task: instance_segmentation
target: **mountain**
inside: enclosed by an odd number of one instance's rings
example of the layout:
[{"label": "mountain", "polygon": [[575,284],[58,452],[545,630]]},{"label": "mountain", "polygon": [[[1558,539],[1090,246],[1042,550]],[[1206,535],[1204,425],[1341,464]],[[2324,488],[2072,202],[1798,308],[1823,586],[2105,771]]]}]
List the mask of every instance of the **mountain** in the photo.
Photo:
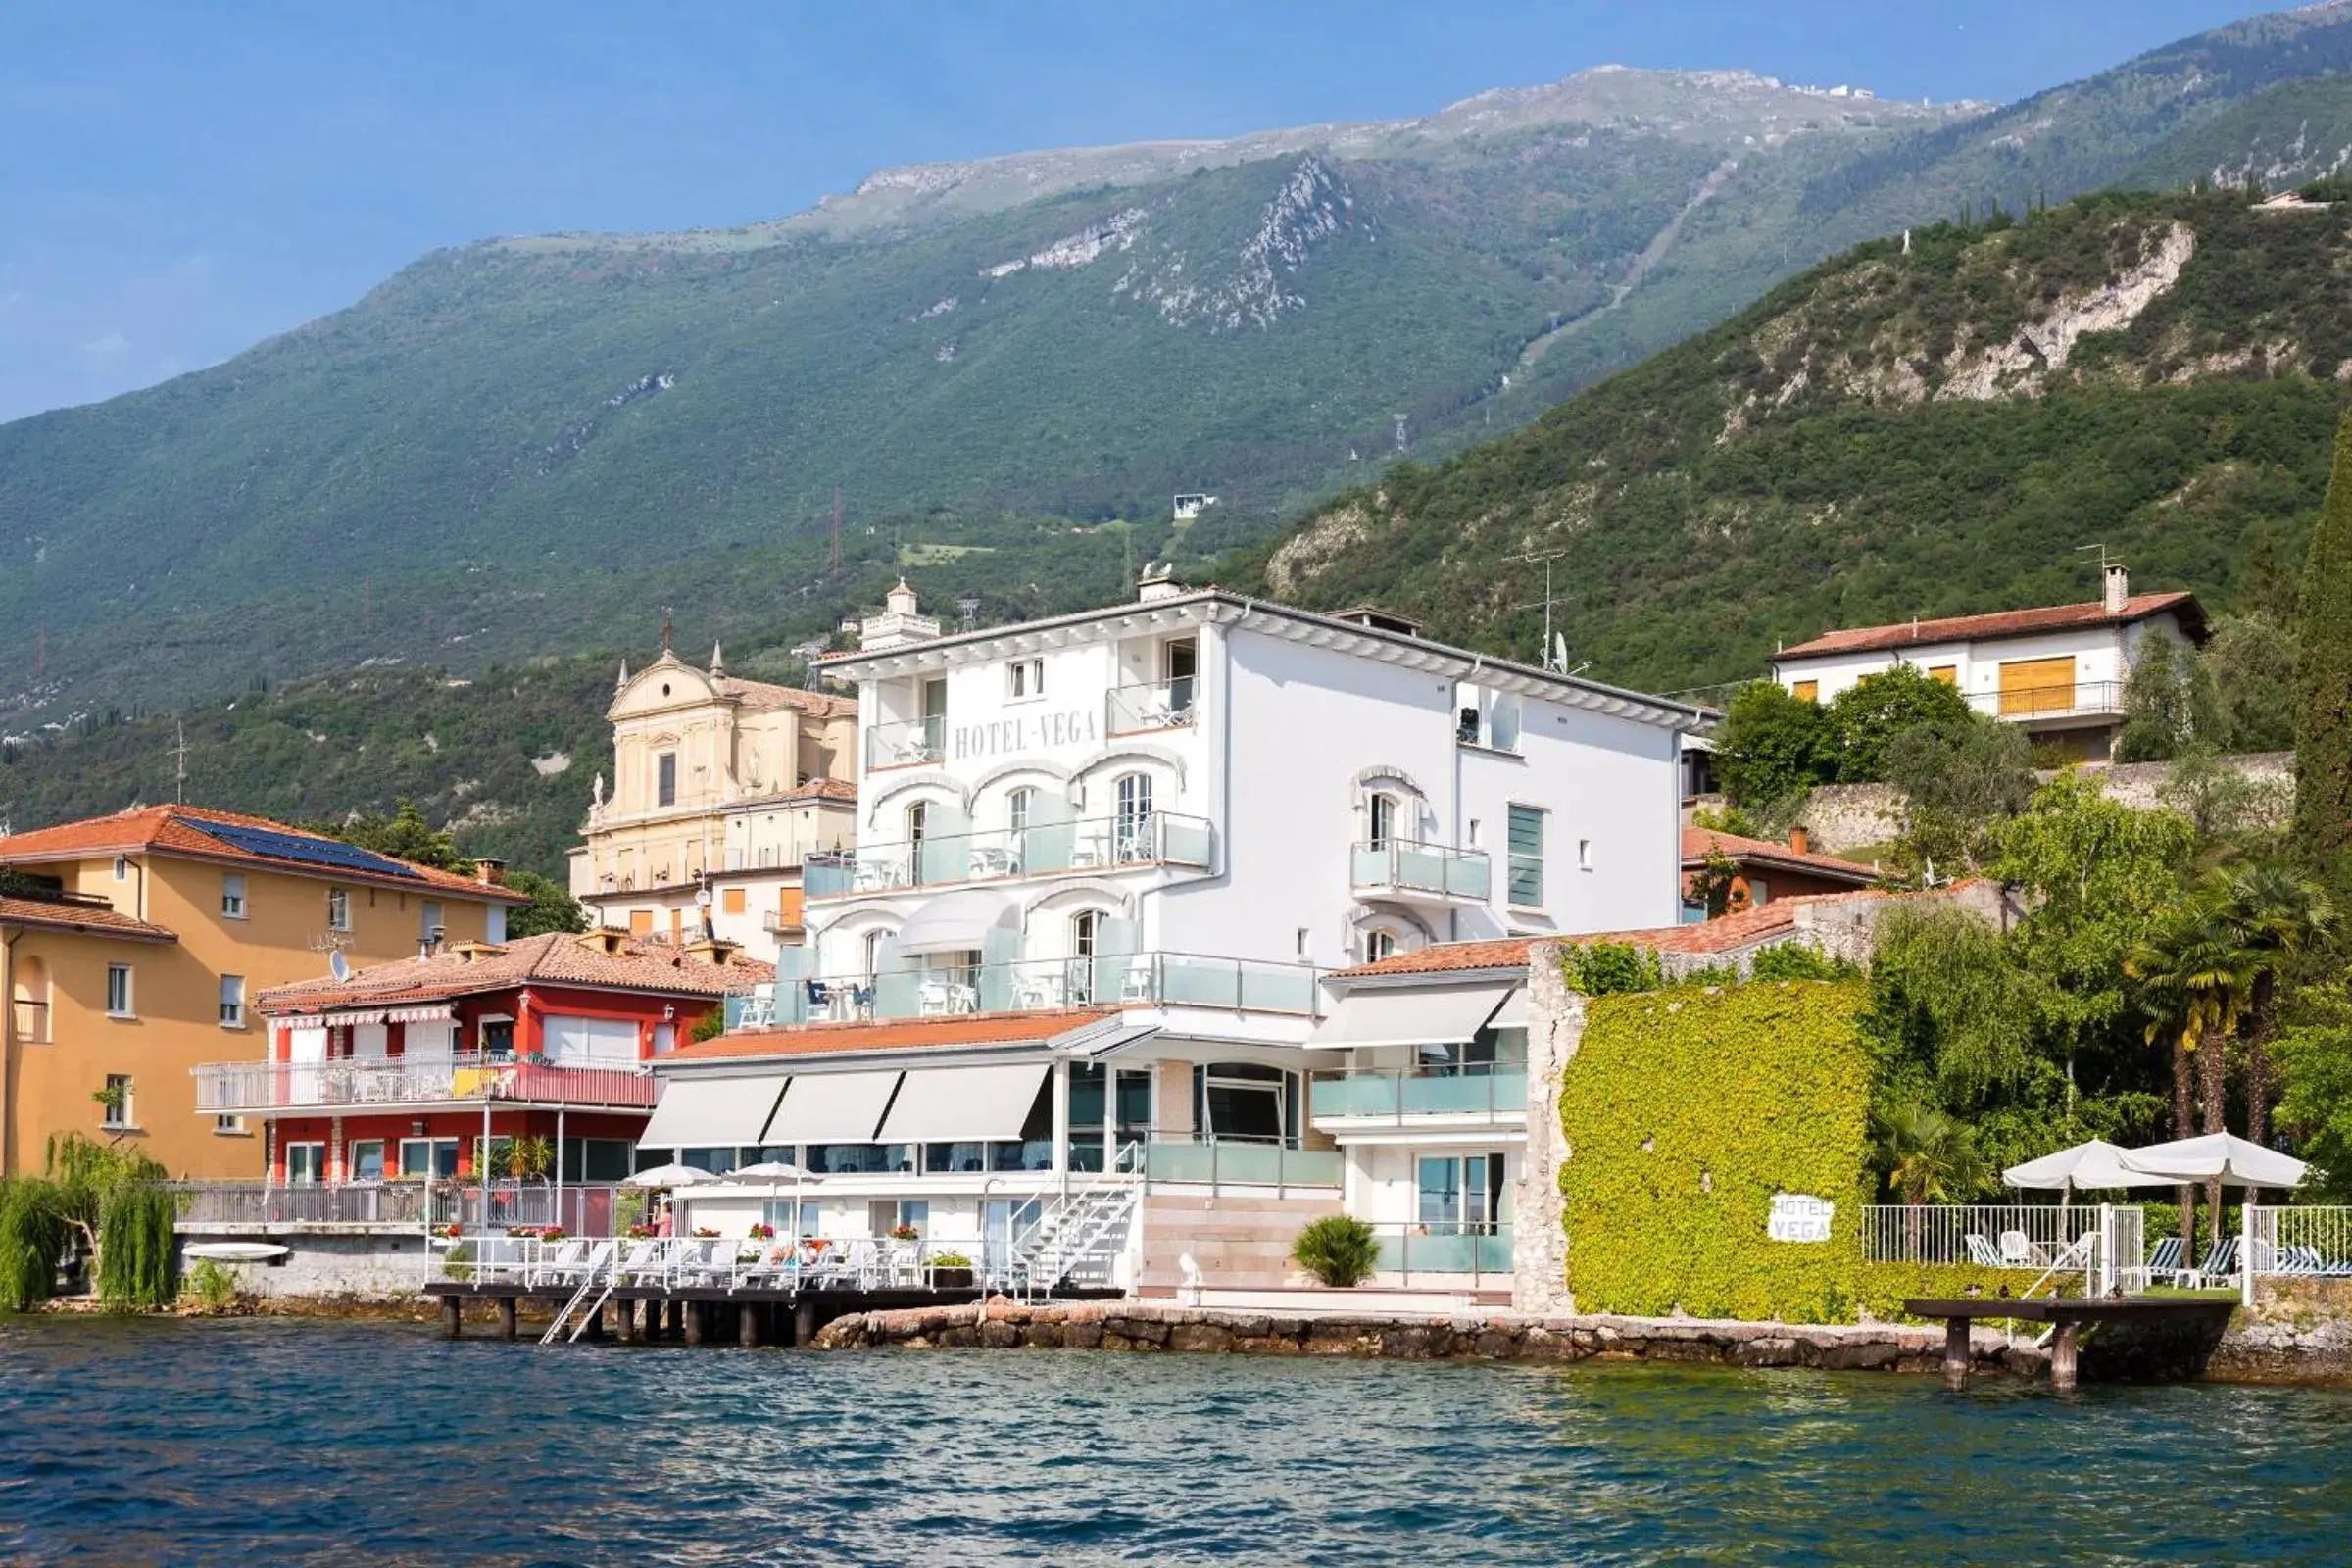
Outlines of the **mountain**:
[{"label": "mountain", "polygon": [[2087,196],[2061,208],[1930,226],[1862,246],[1786,284],[1729,321],[1570,399],[1525,429],[1432,467],[1404,465],[1335,499],[1262,560],[1255,585],[1315,607],[1375,600],[1487,647],[1536,653],[1545,556],[1571,659],[1632,686],[1686,689],[1757,675],[1776,647],[1838,626],[2086,599],[2096,592],[2092,547],[2126,563],[2142,588],[2194,588],[2211,608],[2286,613],[2352,374],[2352,237],[2340,207],[2260,208],[2241,190]]},{"label": "mountain", "polygon": [[[0,730],[24,734],[115,707],[155,709],[331,670],[423,662],[463,670],[646,636],[665,604],[688,605],[730,640],[781,641],[822,633],[865,587],[833,565],[828,522],[843,496],[849,560],[906,564],[928,596],[1016,607],[1059,592],[1058,563],[1143,549],[1201,560],[1277,534],[1298,512],[1405,453],[1423,464],[1523,424],[1578,386],[1672,345],[1847,243],[2004,203],[2012,211],[2102,184],[2338,164],[2351,93],[2352,0],[2224,28],[2012,107],[1904,104],[1733,73],[1587,72],[1547,87],[1487,93],[1418,120],[892,169],[808,212],[729,231],[506,238],[427,256],[344,311],[211,368],[124,398],[0,425]],[[1221,497],[1199,525],[1171,530],[1165,497],[1185,489]]]}]

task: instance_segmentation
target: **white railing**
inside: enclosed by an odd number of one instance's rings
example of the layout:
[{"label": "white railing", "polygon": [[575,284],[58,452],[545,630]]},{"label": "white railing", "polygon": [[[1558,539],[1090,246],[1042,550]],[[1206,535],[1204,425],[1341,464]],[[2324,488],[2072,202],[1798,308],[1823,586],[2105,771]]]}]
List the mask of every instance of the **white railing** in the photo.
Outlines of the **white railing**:
[{"label": "white railing", "polygon": [[547,1290],[581,1286],[593,1278],[622,1289],[825,1290],[964,1290],[1003,1271],[1002,1243],[875,1238],[564,1238],[554,1241],[491,1233],[432,1237],[425,1281]]},{"label": "white railing", "polygon": [[426,1222],[431,1202],[424,1181],[287,1185],[245,1182],[188,1181],[171,1184],[183,1228],[216,1225],[386,1225],[420,1226]]},{"label": "white railing", "polygon": [[2306,1206],[2250,1205],[2244,1212],[2244,1257],[2253,1275],[2279,1277],[2352,1278],[2352,1206],[2318,1205]]},{"label": "white railing", "polygon": [[926,718],[871,725],[866,730],[866,763],[868,770],[938,761],[943,757],[947,722],[944,716],[935,715]]},{"label": "white railing", "polygon": [[2102,1204],[1930,1205],[1866,1205],[1863,1210],[1864,1256],[1867,1261],[1952,1264],[2041,1272],[2074,1255],[2082,1237],[2098,1233]]},{"label": "white railing", "polygon": [[657,1087],[652,1078],[634,1067],[574,1067],[508,1057],[471,1054],[344,1058],[299,1063],[253,1060],[195,1065],[197,1112],[211,1114],[318,1107],[329,1108],[499,1102],[651,1109],[657,1100]]},{"label": "white railing", "polygon": [[1309,965],[1157,952],[1021,960],[945,968],[809,977],[759,985],[725,997],[723,1018],[726,1029],[1019,1011],[1056,1010],[1071,1006],[1180,1005],[1314,1016],[1319,1008],[1319,972]]}]

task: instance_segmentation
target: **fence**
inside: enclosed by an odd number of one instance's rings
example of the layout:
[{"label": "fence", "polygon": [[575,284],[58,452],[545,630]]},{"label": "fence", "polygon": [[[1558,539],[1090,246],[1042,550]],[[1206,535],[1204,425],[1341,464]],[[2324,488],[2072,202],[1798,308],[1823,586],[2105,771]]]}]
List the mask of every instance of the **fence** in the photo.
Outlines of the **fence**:
[{"label": "fence", "polygon": [[1409,1285],[1415,1275],[1444,1275],[1453,1280],[1466,1276],[1476,1283],[1494,1275],[1508,1283],[1513,1273],[1512,1226],[1508,1223],[1454,1222],[1373,1224],[1380,1250],[1378,1272],[1400,1276],[1399,1284]]},{"label": "fence", "polygon": [[1524,1067],[1499,1064],[1492,1068],[1438,1072],[1404,1069],[1315,1076],[1309,1083],[1309,1112],[1311,1118],[1370,1118],[1399,1122],[1419,1116],[1482,1117],[1490,1121],[1524,1121],[1527,1108],[1527,1079]]},{"label": "fence", "polygon": [[311,1184],[190,1181],[171,1184],[182,1226],[327,1226],[426,1228],[458,1224],[468,1230],[524,1225],[559,1226],[571,1236],[612,1236],[624,1214],[619,1188],[609,1184],[552,1184],[506,1181],[481,1185],[457,1181]]},{"label": "fence", "polygon": [[1319,972],[1309,965],[1157,952],[1146,952],[807,978],[765,984],[726,996],[723,1016],[726,1029],[1055,1009],[1076,1005],[1183,1005],[1314,1016],[1319,1006]]},{"label": "fence", "polygon": [[1867,1261],[1972,1265],[1981,1267],[2041,1271],[2066,1260],[2080,1264],[2082,1238],[2099,1233],[2103,1205],[1865,1205],[1863,1212],[1864,1256]]},{"label": "fence", "polygon": [[2254,1205],[2244,1211],[2242,1233],[2247,1263],[2253,1276],[2295,1276],[2328,1278],[2352,1278],[2352,1207],[2316,1205],[2288,1207]]},{"label": "fence", "polygon": [[537,1238],[470,1235],[434,1239],[426,1264],[427,1290],[434,1281],[540,1290],[578,1286],[592,1275],[621,1288],[761,1290],[823,1289],[956,1289],[1008,1280],[1014,1271],[1003,1241],[903,1241],[887,1238],[692,1238],[605,1240],[568,1238],[551,1243]]},{"label": "fence", "polygon": [[631,1067],[576,1067],[496,1055],[468,1054],[337,1059],[299,1063],[253,1061],[211,1063],[195,1066],[197,1111],[212,1114],[294,1108],[498,1102],[650,1108],[656,1103],[658,1087],[651,1077]]},{"label": "fence", "polygon": [[811,899],[862,896],[880,892],[1144,864],[1169,864],[1205,869],[1210,865],[1214,830],[1205,818],[1167,812],[1145,811],[957,833],[931,833],[920,839],[861,843],[855,849],[810,855],[804,862],[804,891]]}]

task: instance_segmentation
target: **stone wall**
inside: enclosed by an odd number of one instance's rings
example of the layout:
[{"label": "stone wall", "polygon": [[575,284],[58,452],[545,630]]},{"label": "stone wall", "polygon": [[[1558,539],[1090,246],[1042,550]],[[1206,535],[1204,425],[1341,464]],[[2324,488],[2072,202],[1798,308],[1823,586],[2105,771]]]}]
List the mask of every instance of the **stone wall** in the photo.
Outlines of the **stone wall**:
[{"label": "stone wall", "polygon": [[[827,1324],[811,1342],[818,1350],[876,1347],[1070,1349],[1330,1355],[1414,1359],[1516,1359],[1567,1362],[1592,1358],[1924,1373],[1939,1370],[1944,1339],[1941,1326],[1807,1326],[1601,1317],[1529,1317],[1313,1316],[1171,1306],[1132,1301],[1020,1304],[1000,1298],[969,1305],[848,1314]],[[2034,1376],[2047,1368],[2043,1353],[1986,1331],[1972,1342],[1977,1369]]]},{"label": "stone wall", "polygon": [[[220,1265],[234,1273],[240,1291],[257,1298],[310,1299],[327,1301],[408,1301],[416,1298],[426,1274],[425,1242],[419,1234],[409,1232],[395,1236],[295,1234],[267,1238],[289,1249],[288,1256],[274,1263],[230,1263]],[[203,1237],[185,1236],[182,1243],[201,1241]],[[183,1269],[194,1264],[183,1258]]]},{"label": "stone wall", "polygon": [[2212,1353],[2208,1372],[2227,1380],[2302,1382],[2318,1379],[2352,1381],[2352,1279],[2258,1278],[2253,1307],[2243,1310]]},{"label": "stone wall", "polygon": [[1578,1049],[1584,1031],[1586,999],[1568,986],[1559,958],[1558,943],[1542,943],[1530,950],[1526,1146],[1522,1179],[1513,1193],[1513,1309],[1541,1315],[1573,1312],[1573,1301],[1566,1285],[1566,1243],[1560,1176],[1559,1091],[1563,1070]]},{"label": "stone wall", "polygon": [[1222,1289],[1272,1289],[1291,1284],[1298,1273],[1289,1256],[1298,1234],[1310,1221],[1343,1211],[1337,1195],[1310,1197],[1288,1196],[1270,1188],[1257,1193],[1229,1186],[1214,1190],[1154,1187],[1145,1197],[1142,1233],[1143,1252],[1137,1280],[1139,1292],[1166,1293],[1182,1286],[1181,1257],[1191,1254],[1207,1285]]},{"label": "stone wall", "polygon": [[1900,831],[1902,799],[1899,791],[1885,783],[1823,786],[1811,792],[1801,816],[1809,835],[1809,849],[1814,853],[1840,857],[1862,847],[1886,844]]}]

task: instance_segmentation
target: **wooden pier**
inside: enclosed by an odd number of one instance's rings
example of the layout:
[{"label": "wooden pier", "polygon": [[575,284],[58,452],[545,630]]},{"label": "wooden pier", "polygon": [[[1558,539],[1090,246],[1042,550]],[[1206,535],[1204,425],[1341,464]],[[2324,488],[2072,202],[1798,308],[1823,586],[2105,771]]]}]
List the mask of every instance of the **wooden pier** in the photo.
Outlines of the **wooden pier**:
[{"label": "wooden pier", "polygon": [[[807,1345],[826,1322],[848,1314],[904,1308],[968,1304],[983,1298],[979,1286],[864,1289],[821,1288],[801,1289],[702,1287],[650,1285],[614,1286],[600,1307],[583,1320],[578,1338],[625,1343],[670,1341],[688,1344]],[[444,1338],[460,1338],[467,1300],[496,1303],[498,1338],[517,1339],[521,1302],[544,1303],[551,1318],[575,1297],[574,1283],[468,1282],[434,1280],[424,1293],[438,1298]]]},{"label": "wooden pier", "polygon": [[2044,1323],[2053,1326],[2049,1362],[2051,1388],[2056,1392],[2070,1392],[2077,1387],[2081,1329],[2086,1325],[2155,1327],[2168,1331],[2194,1330],[2211,1325],[2217,1333],[2235,1304],[2234,1299],[2187,1296],[2175,1298],[2062,1298],[2028,1299],[2006,1298],[1915,1298],[1904,1301],[1904,1311],[1914,1317],[1944,1320],[1947,1329],[1941,1375],[1947,1388],[1965,1388],[1971,1368],[1970,1334],[1972,1321],[1979,1318]]}]

